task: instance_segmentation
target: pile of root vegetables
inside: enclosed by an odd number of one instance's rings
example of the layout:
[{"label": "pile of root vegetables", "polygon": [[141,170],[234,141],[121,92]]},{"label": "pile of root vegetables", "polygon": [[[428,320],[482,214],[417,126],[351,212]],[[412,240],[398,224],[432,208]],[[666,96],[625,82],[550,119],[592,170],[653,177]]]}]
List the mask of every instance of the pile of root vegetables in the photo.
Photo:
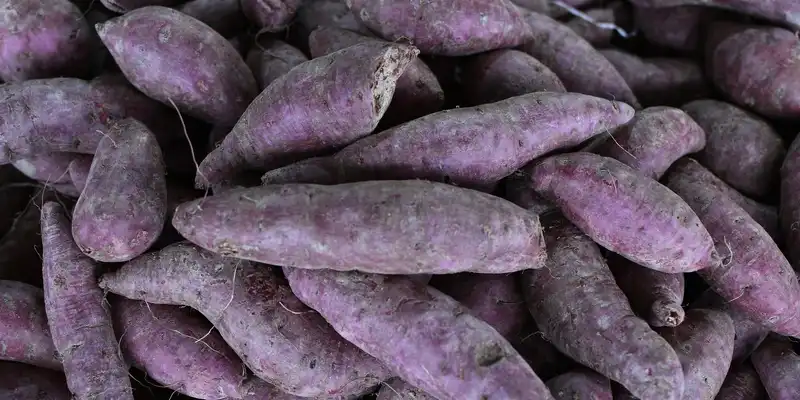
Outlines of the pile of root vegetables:
[{"label": "pile of root vegetables", "polygon": [[0,355],[0,400],[246,399],[399,400],[788,400],[800,397],[800,286],[795,268],[800,268],[800,138],[800,3],[790,0],[94,0],[0,0]]}]

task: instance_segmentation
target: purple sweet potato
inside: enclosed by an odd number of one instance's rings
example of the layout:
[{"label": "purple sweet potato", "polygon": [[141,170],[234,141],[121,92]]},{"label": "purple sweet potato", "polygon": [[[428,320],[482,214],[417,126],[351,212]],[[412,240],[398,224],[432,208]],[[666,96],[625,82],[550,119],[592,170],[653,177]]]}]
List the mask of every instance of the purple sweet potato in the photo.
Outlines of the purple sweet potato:
[{"label": "purple sweet potato", "polygon": [[0,318],[3,322],[3,328],[0,332],[0,360],[14,361],[56,370],[62,370],[61,361],[58,359],[48,325],[42,290],[36,287],[21,282],[0,280],[0,295],[3,299],[0,303]]},{"label": "purple sweet potato", "polygon": [[682,6],[680,7],[658,8],[634,7],[634,17],[636,27],[649,42],[672,49],[689,53],[694,52],[700,48],[700,41],[702,37],[702,27],[712,18],[714,11],[706,7],[692,6]]},{"label": "purple sweet potato", "polygon": [[[794,32],[776,27],[754,27],[741,30],[726,37],[710,50],[711,58],[707,71],[717,86],[736,103],[746,106],[765,116],[779,118],[797,118],[800,114],[800,71],[795,65],[795,55],[800,44]],[[800,21],[800,10],[796,13]]]},{"label": "purple sweet potato", "polygon": [[666,273],[690,272],[718,265],[719,257],[711,237],[693,210],[678,196],[656,181],[638,173],[617,160],[588,153],[570,153],[552,156],[531,164],[523,170],[529,177],[533,189],[540,195],[557,206],[567,218],[600,245],[642,266]]},{"label": "purple sweet potato", "polygon": [[785,241],[788,256],[794,266],[800,266],[800,204],[796,200],[800,191],[800,135],[791,144],[781,167],[780,174],[781,179],[780,186],[780,208],[779,212],[780,222]]},{"label": "purple sweet potato", "polygon": [[89,71],[90,64],[86,62],[91,49],[92,32],[78,7],[66,0],[5,0],[0,3],[0,58],[0,80],[7,82],[21,82],[26,80],[64,76],[85,76]]},{"label": "purple sweet potato", "polygon": [[530,13],[526,16],[526,20],[533,32],[533,38],[524,44],[521,49],[543,63],[559,77],[568,91],[586,94],[624,102],[635,108],[641,108],[633,92],[624,79],[612,64],[590,44],[567,26],[547,16],[536,13]]},{"label": "purple sweet potato", "polygon": [[161,6],[149,6],[134,10],[97,26],[98,35],[111,53],[123,73],[134,86],[148,96],[168,105],[174,102],[183,112],[211,123],[232,124],[237,120],[257,94],[257,85],[251,72],[235,48],[223,37],[205,24],[181,12]]},{"label": "purple sweet potato", "polygon": [[496,274],[543,266],[544,250],[538,218],[510,202],[484,193],[435,182],[409,180],[405,181],[372,181],[328,186],[309,184],[267,185],[260,187],[235,189],[179,205],[173,217],[172,224],[183,236],[201,247],[217,253],[279,266],[314,269],[355,270],[386,274],[451,273],[467,271]]},{"label": "purple sweet potato", "polygon": [[692,302],[691,308],[713,309],[727,313],[733,322],[735,329],[735,335],[732,360],[732,364],[740,364],[743,360],[747,359],[769,333],[769,329],[749,319],[746,314],[733,307],[726,301],[712,290],[708,288],[699,298]]},{"label": "purple sweet potato", "polygon": [[150,6],[172,6],[180,3],[183,0],[100,0],[104,7],[117,13],[125,13],[141,7]]},{"label": "purple sweet potato", "polygon": [[791,266],[767,232],[738,205],[721,191],[694,177],[692,170],[685,168],[683,163],[677,163],[666,177],[667,187],[683,198],[696,213],[710,233],[722,262],[699,271],[699,275],[719,294],[734,307],[745,313],[752,320],[782,334],[800,337],[800,310],[796,306],[800,301],[800,285]]},{"label": "purple sweet potato", "polygon": [[697,155],[697,159],[718,177],[746,195],[762,198],[772,193],[773,189],[777,187],[780,175],[779,170],[786,153],[786,146],[783,140],[766,121],[755,115],[728,103],[715,100],[706,99],[691,102],[680,107],[688,114],[704,129],[707,139],[705,149]]},{"label": "purple sweet potato", "polygon": [[470,105],[477,105],[496,102],[512,97],[540,91],[561,92],[566,92],[564,85],[556,75],[546,66],[526,53],[511,49],[502,49],[476,55],[466,60],[461,73],[461,80],[469,83],[463,87],[466,103]]},{"label": "purple sweet potato", "polygon": [[[485,105],[441,111],[362,139],[327,159],[310,161],[313,172],[327,171],[334,182],[393,179],[424,179],[451,183],[461,186],[485,190],[490,190],[503,178],[509,175],[533,159],[557,149],[575,146],[595,135],[628,122],[633,116],[633,109],[625,104],[576,93],[537,92]],[[280,177],[283,173],[279,170],[266,173],[264,181],[272,183],[273,176]],[[294,178],[303,178],[303,171],[295,171]]]},{"label": "purple sweet potato", "polygon": [[265,89],[268,86],[277,78],[287,73],[293,68],[307,61],[309,58],[298,49],[280,40],[271,38],[265,36],[257,40],[247,54],[246,61],[257,81],[261,90]]},{"label": "purple sweet potato", "polygon": [[595,400],[613,400],[611,385],[610,381],[605,377],[593,371],[586,368],[579,368],[579,369],[560,375],[547,381],[546,384],[556,400],[574,400],[578,399]]},{"label": "purple sweet potato", "polygon": [[756,371],[749,361],[738,366],[732,367],[715,400],[767,400],[767,395]]},{"label": "purple sweet potato", "polygon": [[228,37],[237,33],[244,29],[243,21],[245,20],[241,7],[240,0],[191,0],[177,7],[177,10],[182,12],[202,22],[223,36]]},{"label": "purple sweet potato", "polygon": [[591,151],[597,154],[613,158],[620,161],[644,175],[656,180],[660,179],[670,166],[683,156],[700,151],[706,146],[706,135],[704,131],[687,113],[675,108],[658,106],[645,109],[636,113],[633,119],[626,125],[617,129]]},{"label": "purple sweet potato", "polygon": [[63,373],[18,363],[1,361],[0,366],[0,398],[12,400],[71,400],[72,397],[66,384],[65,378]]},{"label": "purple sweet potato", "polygon": [[240,0],[241,6],[243,12],[248,19],[264,32],[277,32],[285,29],[293,19],[297,10],[303,2],[303,0]]},{"label": "purple sweet potato", "polygon": [[[160,304],[184,305],[196,309],[212,322],[223,338],[257,376],[292,394],[306,397],[357,394],[391,376],[379,362],[343,340],[319,315],[306,307],[294,296],[289,288],[270,267],[256,265],[240,259],[222,257],[186,243],[177,243],[156,252],[146,254],[128,263],[117,271],[103,275],[98,283],[102,288],[129,298]],[[183,290],[177,290],[172,283],[180,279]]]},{"label": "purple sweet potato", "polygon": [[617,70],[627,83],[637,98],[644,106],[663,105],[678,106],[686,102],[707,96],[709,91],[701,66],[690,59],[678,58],[642,58],[618,49],[605,49],[599,51]]},{"label": "purple sweet potato", "polygon": [[635,6],[642,7],[662,8],[667,7],[694,6],[700,6],[720,8],[751,15],[776,22],[796,28],[800,27],[800,4],[792,0],[630,0]]},{"label": "purple sweet potato", "polygon": [[70,153],[52,153],[48,154],[42,153],[26,158],[16,160],[11,164],[28,177],[34,180],[44,181],[50,183],[70,183],[70,178],[67,169],[72,159],[78,154]]},{"label": "purple sweet potato", "polygon": [[71,182],[79,192],[82,192],[86,184],[89,174],[93,159],[92,156],[80,155],[73,157],[68,166],[68,170],[69,178]]},{"label": "purple sweet potato", "polygon": [[680,325],[676,327],[658,329],[658,333],[667,340],[676,352],[680,360],[684,376],[684,385],[683,398],[695,400],[713,400],[722,385],[731,363],[735,332],[733,320],[725,313],[713,310],[694,309],[686,312],[686,320]]},{"label": "purple sweet potato", "polygon": [[[397,80],[419,52],[413,47],[389,43],[371,42],[360,44],[302,64],[273,81],[253,102],[225,139],[200,163],[195,183],[200,187],[221,183],[248,169],[267,170],[280,167],[305,158],[331,151],[348,144],[372,132],[391,101]],[[297,118],[286,118],[293,114]]]},{"label": "purple sweet potato", "polygon": [[420,285],[407,277],[326,270],[311,270],[296,268],[283,268],[293,292],[306,304],[318,312],[346,339],[383,362],[402,379],[439,399],[552,399],[547,389],[524,360],[503,337],[488,324],[471,315],[465,307],[432,287]]},{"label": "purple sweet potato", "polygon": [[685,285],[683,274],[679,273],[672,274],[657,271],[642,267],[620,256],[613,255],[608,257],[608,265],[614,276],[616,283],[627,297],[634,312],[654,327],[673,327],[679,325],[683,322],[685,315],[682,305]]},{"label": "purple sweet potato", "polygon": [[518,46],[530,38],[530,29],[526,24],[521,10],[509,1],[483,0],[422,2],[406,0],[373,1],[368,0],[346,0],[346,4],[361,23],[388,41],[409,41],[423,53],[447,56],[461,56],[479,53],[494,49]]},{"label": "purple sweet potato", "polygon": [[522,273],[522,288],[528,308],[546,338],[565,354],[577,361],[620,383],[638,397],[645,399],[680,399],[684,384],[679,358],[669,344],[633,313],[623,293],[616,285],[612,274],[604,262],[599,248],[573,225],[557,214],[550,214],[544,218],[548,256],[546,268],[538,270],[528,270]]},{"label": "purple sweet potato", "polygon": [[784,338],[772,333],[756,350],[751,357],[752,362],[771,400],[790,400],[796,398],[800,390],[800,382],[797,378],[800,374],[800,356],[793,348],[793,344],[788,338]]},{"label": "purple sweet potato", "polygon": [[44,300],[48,323],[56,350],[64,368],[69,389],[77,399],[133,399],[128,369],[118,351],[111,315],[104,302],[104,294],[96,282],[99,265],[81,253],[70,234],[70,224],[62,206],[54,202],[44,204],[41,213],[42,221]]},{"label": "purple sweet potato", "polygon": [[359,33],[363,35],[373,36],[375,35],[359,21],[346,5],[344,0],[314,0],[310,1],[305,1],[297,11],[295,23],[290,28],[288,32],[290,36],[292,44],[305,51],[308,52],[308,37],[312,31],[321,26],[330,26],[348,30]]},{"label": "purple sweet potato", "polygon": [[438,400],[419,389],[398,378],[393,378],[385,382],[383,382],[380,390],[377,395],[377,400]]},{"label": "purple sweet potato", "polygon": [[72,234],[77,245],[85,254],[98,261],[105,262],[120,262],[129,260],[143,253],[156,241],[164,225],[167,213],[165,171],[162,153],[152,133],[141,123],[132,119],[125,119],[112,128],[100,142],[85,184],[74,210],[72,221]]}]

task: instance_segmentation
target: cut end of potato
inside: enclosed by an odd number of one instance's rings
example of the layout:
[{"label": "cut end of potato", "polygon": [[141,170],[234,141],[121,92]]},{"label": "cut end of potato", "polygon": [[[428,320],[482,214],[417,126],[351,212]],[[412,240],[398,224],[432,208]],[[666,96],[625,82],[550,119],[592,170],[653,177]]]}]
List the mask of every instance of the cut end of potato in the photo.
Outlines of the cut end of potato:
[{"label": "cut end of potato", "polygon": [[374,75],[375,82],[370,86],[373,88],[374,108],[375,114],[380,117],[384,114],[391,102],[395,89],[397,79],[404,73],[406,69],[416,58],[420,51],[416,47],[404,45],[394,45],[387,48],[382,58],[379,62]]}]

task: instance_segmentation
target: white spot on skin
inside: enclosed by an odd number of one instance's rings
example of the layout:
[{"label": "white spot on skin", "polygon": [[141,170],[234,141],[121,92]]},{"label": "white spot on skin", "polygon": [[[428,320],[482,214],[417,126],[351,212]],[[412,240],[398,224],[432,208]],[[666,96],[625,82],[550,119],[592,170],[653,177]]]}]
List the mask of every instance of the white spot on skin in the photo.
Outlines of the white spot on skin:
[{"label": "white spot on skin", "polygon": [[14,162],[13,166],[25,175],[29,177],[33,177],[36,176],[36,167],[26,159],[21,159]]},{"label": "white spot on skin", "polygon": [[480,22],[482,25],[486,25],[488,21],[488,16],[484,14],[481,14],[480,18]]}]

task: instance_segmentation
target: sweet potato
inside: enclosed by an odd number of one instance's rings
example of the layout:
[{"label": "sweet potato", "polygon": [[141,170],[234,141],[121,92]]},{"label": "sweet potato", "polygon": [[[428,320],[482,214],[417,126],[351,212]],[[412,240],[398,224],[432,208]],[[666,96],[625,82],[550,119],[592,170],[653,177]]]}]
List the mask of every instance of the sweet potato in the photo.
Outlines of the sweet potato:
[{"label": "sweet potato", "polygon": [[762,198],[772,193],[773,189],[777,188],[780,166],[786,154],[786,146],[783,140],[767,122],[755,115],[735,106],[721,101],[706,99],[691,102],[680,107],[687,113],[701,126],[706,133],[707,140],[705,148],[698,154],[697,159],[712,172],[731,186],[747,195]]},{"label": "sweet potato", "polygon": [[585,368],[582,368],[560,375],[547,381],[546,384],[556,400],[571,400],[580,399],[603,400],[612,400],[612,395],[611,384],[607,378],[591,370]]},{"label": "sweet potato", "polygon": [[800,373],[800,356],[793,348],[793,344],[788,338],[784,338],[772,333],[756,350],[751,357],[752,362],[771,400],[794,399],[800,391],[800,382],[797,378]]},{"label": "sweet potato", "polygon": [[546,268],[539,270],[528,270],[522,273],[522,289],[528,308],[545,337],[564,353],[579,362],[620,383],[638,397],[645,399],[680,399],[684,384],[679,358],[666,341],[652,330],[645,322],[634,315],[624,295],[614,282],[614,278],[605,263],[598,247],[586,236],[555,212],[543,217],[548,255]]},{"label": "sweet potato", "polygon": [[290,42],[294,45],[308,53],[308,37],[312,31],[321,26],[330,26],[348,30],[359,33],[363,35],[373,36],[375,35],[359,21],[346,5],[344,0],[315,0],[311,1],[304,1],[297,11],[295,22],[289,30]]},{"label": "sweet potato", "polygon": [[730,317],[734,324],[735,330],[735,336],[733,349],[732,364],[740,364],[743,360],[747,359],[769,333],[769,329],[759,324],[748,319],[746,314],[733,307],[721,297],[712,290],[708,289],[698,298],[691,303],[691,308],[713,309],[725,312]]},{"label": "sweet potato", "polygon": [[800,310],[796,306],[800,300],[800,285],[789,263],[763,228],[732,200],[714,187],[694,178],[690,170],[677,164],[666,177],[667,187],[680,196],[691,206],[710,233],[718,252],[723,258],[722,262],[699,271],[700,276],[719,294],[734,307],[745,313],[752,320],[782,334],[800,337]]},{"label": "sweet potato", "polygon": [[[306,304],[318,312],[346,339],[383,362],[404,380],[439,399],[552,399],[544,385],[523,359],[503,337],[488,324],[471,315],[467,309],[451,298],[428,286],[423,286],[406,277],[327,270],[311,270],[296,268],[283,268],[293,292]],[[369,329],[359,329],[363,326],[373,327]]]},{"label": "sweet potato", "polygon": [[377,395],[377,400],[438,400],[419,389],[398,378],[393,378],[381,384],[383,385]]},{"label": "sweet potato", "polygon": [[589,43],[565,25],[547,16],[536,13],[530,13],[524,18],[533,31],[533,38],[525,43],[520,49],[543,63],[559,77],[568,91],[586,94],[623,102],[640,109],[640,105],[633,92],[616,68]]},{"label": "sweet potato", "polygon": [[[792,31],[775,27],[753,27],[729,35],[710,50],[711,58],[707,70],[715,84],[736,103],[746,106],[765,116],[779,118],[796,118],[800,113],[800,74],[800,70],[794,67],[794,59],[799,40]],[[800,15],[800,4],[799,9],[795,14]]]},{"label": "sweet potato", "polygon": [[510,49],[502,49],[476,55],[466,60],[461,73],[462,81],[470,83],[463,88],[467,104],[472,105],[477,105],[496,102],[517,96],[540,91],[566,92],[565,87],[556,74],[536,59],[521,51]]},{"label": "sweet potato", "polygon": [[165,171],[162,153],[151,132],[141,123],[132,119],[126,119],[115,125],[100,142],[85,184],[74,210],[72,222],[72,232],[75,242],[84,253],[96,260],[104,262],[120,262],[129,260],[143,253],[156,241],[164,225],[167,213]]},{"label": "sweet potato", "polygon": [[18,363],[2,361],[0,365],[0,398],[12,400],[71,400],[71,395],[67,387],[63,373]]},{"label": "sweet potato", "polygon": [[191,0],[175,8],[178,10],[202,22],[210,27],[224,37],[229,37],[244,29],[242,22],[245,18],[241,8],[240,0]]},{"label": "sweet potato", "polygon": [[767,395],[757,373],[749,361],[738,366],[731,368],[726,379],[715,400],[767,400]]},{"label": "sweet potato", "polygon": [[[271,268],[232,258],[224,258],[187,243],[179,243],[134,259],[117,271],[103,275],[98,283],[102,288],[129,298],[160,304],[184,305],[196,309],[212,322],[223,338],[257,376],[292,394],[306,397],[358,394],[390,376],[379,362],[346,342],[333,331],[321,317],[303,305]],[[176,290],[173,283],[181,279],[184,290]]]},{"label": "sweet potato", "polygon": [[3,328],[0,332],[0,360],[14,361],[56,370],[62,370],[61,362],[57,357],[47,320],[42,290],[33,286],[21,282],[0,280],[0,295],[3,299],[0,303],[0,317],[4,321]]},{"label": "sweet potato", "polygon": [[515,173],[506,178],[503,186],[504,194],[504,198],[537,215],[541,215],[550,212],[557,211],[556,207],[537,194],[532,188],[530,184],[530,180],[522,173]]},{"label": "sweet potato", "polygon": [[685,285],[683,274],[679,273],[672,274],[657,271],[639,266],[620,256],[612,255],[608,257],[608,265],[614,276],[616,283],[627,297],[634,312],[648,323],[651,327],[673,327],[679,325],[683,322],[685,315],[682,305]]},{"label": "sweet potato", "polygon": [[522,171],[529,176],[533,189],[540,195],[560,208],[566,217],[600,245],[642,266],[666,273],[690,272],[718,265],[720,259],[711,237],[693,210],[679,197],[657,182],[642,175],[617,160],[588,153],[571,153],[552,156],[531,164]]},{"label": "sweet potato", "polygon": [[692,60],[683,58],[642,58],[618,49],[605,49],[599,51],[617,70],[627,83],[637,98],[644,106],[663,105],[678,106],[686,102],[707,96],[709,92],[707,84],[701,67]]},{"label": "sweet potato", "polygon": [[285,29],[293,19],[298,8],[303,2],[303,0],[271,0],[267,1],[261,0],[240,0],[241,7],[244,14],[249,20],[264,32],[277,32]]},{"label": "sweet potato", "polygon": [[257,86],[251,72],[236,50],[227,40],[205,24],[181,12],[161,6],[149,6],[134,10],[97,26],[98,34],[129,81],[138,89],[148,96],[168,105],[174,102],[183,112],[211,123],[231,124],[235,122],[257,94]]},{"label": "sweet potato", "polygon": [[[386,179],[423,179],[453,183],[462,186],[490,191],[502,178],[511,174],[531,160],[556,149],[572,147],[595,135],[628,122],[634,115],[631,106],[595,97],[573,93],[538,92],[480,106],[441,111],[365,138],[345,148],[330,158],[305,162],[315,174],[326,172],[332,182],[325,183]],[[278,183],[285,174],[280,169],[265,174],[264,183]],[[304,166],[289,175],[300,178],[306,173]],[[298,182],[324,183],[298,178]]]},{"label": "sweet potato", "polygon": [[44,300],[47,319],[58,356],[63,365],[69,389],[77,399],[133,399],[127,367],[119,354],[111,316],[104,303],[104,294],[95,281],[100,267],[83,254],[71,237],[70,224],[62,206],[54,202],[48,202],[42,207],[41,216],[43,251],[42,263],[44,287]]},{"label": "sweet potato", "polygon": [[636,27],[642,34],[646,40],[654,44],[680,51],[690,53],[694,52],[700,48],[700,41],[703,35],[703,26],[713,17],[714,11],[706,7],[692,6],[680,6],[678,7],[658,8],[634,7],[634,18]]},{"label": "sweet potato", "polygon": [[800,4],[790,0],[630,0],[635,5],[641,7],[651,7],[655,8],[685,6],[699,6],[712,7],[726,9],[741,13],[747,14],[776,22],[796,28],[800,28]]},{"label": "sweet potato", "polygon": [[704,131],[687,113],[675,108],[658,106],[645,109],[636,113],[634,117],[628,124],[619,128],[595,148],[591,151],[602,156],[610,157],[622,162],[644,175],[656,180],[660,179],[670,166],[680,158],[688,154],[698,152],[706,146],[706,135]]},{"label": "sweet potato", "polygon": [[[279,77],[287,73],[293,68],[309,60],[300,50],[284,42],[277,39],[268,38],[266,37],[258,39],[248,53],[246,59],[247,63],[255,77],[260,89],[263,90]],[[227,134],[229,130],[223,133]]]},{"label": "sweet potato", "polygon": [[794,139],[789,148],[780,170],[780,205],[779,214],[782,233],[785,237],[785,243],[787,252],[789,258],[795,266],[800,265],[800,205],[795,200],[800,192],[800,137]]},{"label": "sweet potato", "polygon": [[172,6],[180,3],[183,0],[100,0],[103,6],[112,11],[119,13],[125,13],[141,7],[150,6]]},{"label": "sweet potato", "polygon": [[16,160],[11,164],[28,177],[34,180],[44,181],[50,183],[70,183],[70,178],[67,169],[73,158],[77,154],[71,153],[57,153],[43,154],[45,153],[26,158]]},{"label": "sweet potato", "polygon": [[[275,80],[256,98],[230,133],[201,163],[197,173],[196,184],[200,187],[221,183],[248,169],[269,170],[312,156],[334,150],[372,132],[388,106],[394,92],[396,81],[419,52],[413,47],[389,43],[370,42],[360,44],[302,64]],[[289,112],[299,118],[286,118]]]},{"label": "sweet potato", "polygon": [[82,77],[88,74],[90,64],[86,62],[91,49],[91,30],[79,9],[67,0],[15,0],[2,2],[0,9],[3,16],[0,22],[0,80],[7,82],[22,82],[27,80],[63,76],[75,76]]},{"label": "sweet potato", "polygon": [[88,178],[93,158],[90,156],[79,155],[72,158],[68,166],[68,174],[71,182],[79,192],[82,192]]},{"label": "sweet potato", "polygon": [[668,328],[661,328],[657,330],[670,344],[676,352],[680,360],[684,376],[684,384],[683,399],[713,400],[722,385],[731,363],[735,332],[733,321],[726,313],[712,310],[694,309],[686,312],[686,319],[680,326]]},{"label": "sweet potato", "polygon": [[[444,184],[417,180],[403,181],[372,181],[329,186],[306,184],[267,185],[260,187],[232,190],[179,205],[173,217],[173,226],[185,237],[199,246],[220,254],[281,266],[315,269],[325,268],[343,271],[355,270],[387,274],[450,273],[466,271],[497,274],[542,266],[544,251],[538,218],[510,202],[484,193]],[[286,240],[286,234],[293,238],[291,245]],[[448,226],[446,232],[441,231],[441,226]]]},{"label": "sweet potato", "polygon": [[447,56],[461,56],[479,53],[494,49],[518,46],[530,38],[530,28],[526,25],[521,11],[509,1],[481,0],[459,1],[443,1],[422,3],[406,0],[375,1],[367,0],[346,0],[346,4],[362,24],[388,41],[406,40],[412,43],[424,54],[433,54]]}]

